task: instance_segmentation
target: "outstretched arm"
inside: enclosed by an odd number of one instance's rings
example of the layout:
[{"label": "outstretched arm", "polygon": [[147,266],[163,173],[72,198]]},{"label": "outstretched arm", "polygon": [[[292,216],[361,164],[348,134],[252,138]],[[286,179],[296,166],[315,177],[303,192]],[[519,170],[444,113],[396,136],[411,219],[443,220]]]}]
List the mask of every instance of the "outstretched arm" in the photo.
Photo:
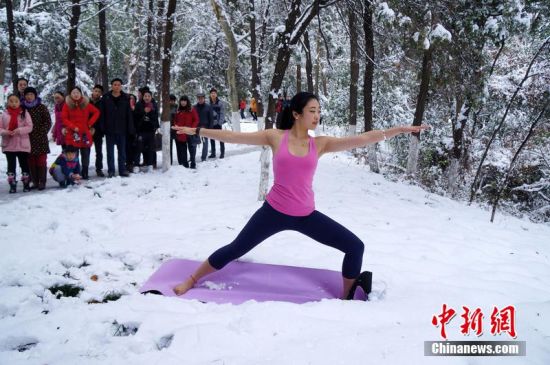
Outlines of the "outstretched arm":
[{"label": "outstretched arm", "polygon": [[[213,139],[228,143],[254,145],[265,145],[272,146],[276,132],[276,130],[264,130],[256,132],[247,133],[235,132],[227,130],[211,129],[201,128],[199,134],[202,137]],[[173,126],[172,129],[176,130],[178,135],[179,134],[195,135],[197,128],[193,128],[180,126]]]},{"label": "outstretched arm", "polygon": [[417,133],[430,127],[427,125],[423,125],[419,126],[401,126],[383,130],[375,130],[367,132],[354,136],[338,138],[339,137],[331,137],[321,136],[316,139],[318,148],[320,151],[319,155],[326,153],[343,151],[366,146],[372,144],[394,137],[397,135],[407,133]]}]

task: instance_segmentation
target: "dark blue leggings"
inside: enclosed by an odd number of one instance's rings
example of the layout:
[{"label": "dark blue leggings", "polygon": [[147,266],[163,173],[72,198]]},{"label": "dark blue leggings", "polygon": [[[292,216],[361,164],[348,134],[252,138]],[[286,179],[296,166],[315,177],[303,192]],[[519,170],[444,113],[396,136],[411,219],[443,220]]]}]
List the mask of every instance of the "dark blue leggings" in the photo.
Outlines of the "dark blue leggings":
[{"label": "dark blue leggings", "polygon": [[300,217],[290,216],[277,211],[266,202],[251,218],[233,242],[215,251],[208,259],[211,266],[218,270],[230,262],[244,255],[270,236],[285,230],[294,230],[322,243],[345,253],[342,268],[342,275],[348,279],[354,279],[360,274],[364,249],[364,244],[359,238],[345,227],[316,210],[308,216]]}]

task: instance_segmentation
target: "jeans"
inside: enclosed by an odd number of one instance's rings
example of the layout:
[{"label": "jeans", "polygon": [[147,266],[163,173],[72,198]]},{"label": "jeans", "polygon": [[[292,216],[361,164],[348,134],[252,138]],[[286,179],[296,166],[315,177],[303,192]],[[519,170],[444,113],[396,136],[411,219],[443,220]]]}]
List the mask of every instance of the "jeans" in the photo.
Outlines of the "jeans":
[{"label": "jeans", "polygon": [[80,155],[81,169],[82,174],[81,174],[83,178],[87,178],[88,177],[88,173],[90,156],[90,149],[89,147],[87,148],[79,148],[78,150]]},{"label": "jeans", "polygon": [[201,137],[201,139],[203,147],[202,146],[201,160],[204,161],[206,160],[208,153],[208,148],[209,142],[208,138],[204,137]]},{"label": "jeans", "polygon": [[[211,149],[211,155],[214,156],[216,155],[216,145],[215,147],[216,140],[212,139],[210,139]],[[225,152],[225,143],[220,141],[220,156],[223,157]],[[211,128],[221,130],[222,128],[222,126],[220,125],[216,125]]]},{"label": "jeans", "polygon": [[119,134],[107,134],[106,137],[107,149],[107,153],[108,173],[114,175],[115,171],[114,156],[114,148],[116,144],[118,156],[118,164],[119,174],[126,172],[126,140],[127,136]]},{"label": "jeans", "polygon": [[143,164],[146,166],[153,165],[155,161],[156,150],[155,139],[155,132],[140,132],[138,134],[135,152],[134,161],[134,166],[139,166],[140,158],[141,154],[143,154],[144,158]]},{"label": "jeans", "polygon": [[96,131],[93,137],[94,144],[96,156],[95,161],[95,165],[96,171],[99,171],[103,169],[103,139],[104,135],[96,130]]},{"label": "jeans", "polygon": [[[189,162],[190,160],[191,165],[191,169],[196,167],[195,154],[196,156],[196,145],[189,142],[182,142],[176,141],[176,145],[177,153],[178,164],[182,165],[189,168]],[[189,151],[190,158],[188,161],[187,151]]]},{"label": "jeans", "polygon": [[4,152],[6,156],[8,168],[7,167],[7,172],[16,175],[16,158],[19,162],[20,168],[22,173],[29,174],[30,171],[29,166],[29,152]]}]

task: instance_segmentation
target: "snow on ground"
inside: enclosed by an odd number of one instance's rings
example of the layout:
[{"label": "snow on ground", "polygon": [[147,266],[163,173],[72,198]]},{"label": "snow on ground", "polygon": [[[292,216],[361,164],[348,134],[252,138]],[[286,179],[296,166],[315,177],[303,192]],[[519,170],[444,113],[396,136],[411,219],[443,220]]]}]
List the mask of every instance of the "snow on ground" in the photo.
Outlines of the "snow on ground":
[{"label": "snow on ground", "polygon": [[[139,286],[169,257],[204,260],[213,250],[231,241],[261,203],[257,201],[260,168],[258,147],[228,145],[226,159],[200,163],[196,172],[175,165],[166,173],[137,174],[125,179],[93,179],[84,187],[62,190],[52,187],[41,193],[35,192],[6,197],[6,188],[1,189],[0,242],[0,364],[408,364],[548,364],[550,360],[550,227],[498,214],[494,224],[489,223],[489,212],[422,191],[419,187],[391,182],[359,165],[345,152],[321,158],[314,185],[318,209],[345,225],[363,239],[366,245],[363,269],[374,272],[373,300],[368,302],[328,300],[300,305],[276,302],[247,302],[241,305],[220,305],[138,293]],[[491,308],[515,305],[517,340],[527,342],[527,357],[424,357],[423,342],[440,340],[440,329],[431,324],[432,316],[440,314],[443,303],[458,311],[446,330],[449,340],[512,340],[506,333],[495,337],[490,332]],[[251,261],[339,270],[343,254],[291,231],[270,238],[242,259]],[[462,306],[484,310],[483,336],[460,334]],[[83,289],[77,297],[57,297],[47,288],[70,283]],[[1,155],[0,170],[5,171],[5,157]]]}]

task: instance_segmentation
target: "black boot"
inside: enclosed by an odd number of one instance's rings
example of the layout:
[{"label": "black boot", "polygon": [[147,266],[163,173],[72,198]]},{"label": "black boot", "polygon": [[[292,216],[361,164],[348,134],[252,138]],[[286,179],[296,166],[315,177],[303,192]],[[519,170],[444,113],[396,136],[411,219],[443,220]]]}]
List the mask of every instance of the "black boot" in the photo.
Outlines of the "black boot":
[{"label": "black boot", "polygon": [[366,271],[360,274],[356,279],[351,288],[346,298],[348,300],[353,300],[357,287],[359,287],[364,291],[367,301],[368,299],[368,295],[371,291],[372,287],[372,272]]},{"label": "black boot", "polygon": [[29,174],[23,172],[21,180],[23,184],[23,192],[29,192],[30,190],[30,178]]},{"label": "black boot", "polygon": [[37,169],[38,177],[38,190],[44,190],[46,186],[47,171],[47,167],[45,166],[40,166],[35,169]]},{"label": "black boot", "polygon": [[38,167],[35,165],[31,165],[29,166],[30,174],[30,178],[32,183],[31,187],[31,191],[33,189],[37,189],[38,187]]},{"label": "black boot", "polygon": [[8,181],[10,188],[9,193],[16,193],[17,189],[17,182],[15,174],[11,173],[8,173]]}]

